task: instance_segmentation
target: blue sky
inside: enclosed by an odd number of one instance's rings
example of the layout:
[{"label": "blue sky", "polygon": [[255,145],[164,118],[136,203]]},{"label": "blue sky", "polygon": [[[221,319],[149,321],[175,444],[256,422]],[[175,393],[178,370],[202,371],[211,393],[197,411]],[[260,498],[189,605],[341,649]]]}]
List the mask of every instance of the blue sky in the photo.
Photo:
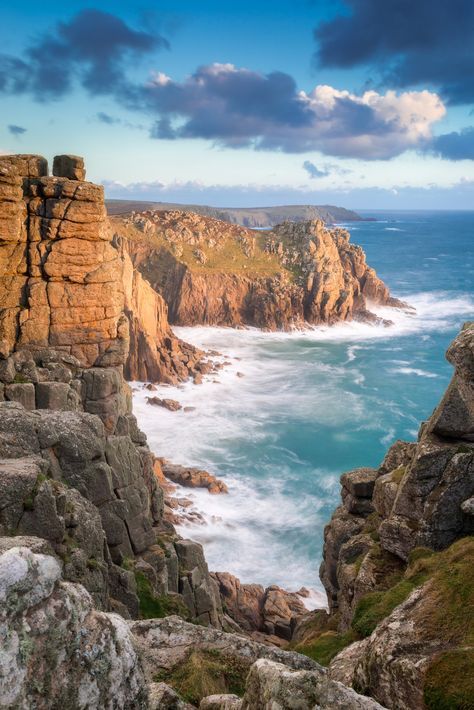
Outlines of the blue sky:
[{"label": "blue sky", "polygon": [[108,196],[229,205],[263,205],[289,203],[334,203],[355,208],[474,208],[474,3],[470,0],[383,0],[232,2],[127,2],[102,0],[36,3],[26,0],[16,7],[2,0],[0,31],[0,150],[4,152],[73,153],[85,155],[89,179],[105,183]]}]

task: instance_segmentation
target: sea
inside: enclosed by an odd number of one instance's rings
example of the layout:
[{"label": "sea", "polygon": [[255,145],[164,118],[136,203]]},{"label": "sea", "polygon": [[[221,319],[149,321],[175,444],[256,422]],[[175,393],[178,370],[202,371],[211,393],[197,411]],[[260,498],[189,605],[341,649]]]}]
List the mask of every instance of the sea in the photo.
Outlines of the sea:
[{"label": "sea", "polygon": [[210,570],[230,572],[246,583],[276,584],[293,591],[305,587],[311,591],[309,605],[324,606],[326,601],[318,573],[322,555],[324,529],[340,499],[340,474],[360,466],[378,466],[390,445],[397,439],[415,440],[421,423],[429,417],[448,384],[453,370],[445,358],[445,351],[465,320],[474,319],[474,212],[449,212],[402,211],[361,213],[376,220],[347,224],[353,242],[362,245],[369,263],[397,297],[407,302],[416,310],[409,312],[377,307],[376,313],[394,322],[390,328],[354,322],[290,333],[276,333],[208,327],[174,328],[181,338],[202,348],[218,350],[227,364],[216,376],[208,377],[202,385],[160,386],[156,395],[175,399],[194,410],[173,412],[146,404],[147,391],[134,382],[134,408],[154,453],[176,463],[202,467],[225,481],[229,494],[211,495],[206,490],[188,489],[178,492],[192,500],[192,507],[203,514],[205,522],[180,525],[177,532],[203,544]]}]

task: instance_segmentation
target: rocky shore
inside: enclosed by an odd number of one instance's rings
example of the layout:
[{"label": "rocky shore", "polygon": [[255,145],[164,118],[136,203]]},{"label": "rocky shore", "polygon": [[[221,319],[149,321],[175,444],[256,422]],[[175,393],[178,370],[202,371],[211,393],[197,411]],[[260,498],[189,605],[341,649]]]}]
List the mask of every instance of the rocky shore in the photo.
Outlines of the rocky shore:
[{"label": "rocky shore", "polygon": [[[74,156],[56,156],[51,177],[46,160],[39,156],[0,156],[0,708],[102,708],[243,710],[314,709],[470,710],[474,693],[474,542],[474,324],[467,324],[447,351],[455,372],[446,394],[430,419],[421,426],[418,441],[394,443],[378,469],[360,468],[342,475],[342,500],[326,529],[321,578],[328,594],[329,611],[305,612],[304,593],[242,583],[226,572],[209,572],[201,545],[178,536],[170,516],[172,492],[165,477],[225,495],[223,483],[204,470],[160,462],[150,450],[132,412],[131,391],[125,377],[174,382],[211,372],[210,357],[176,339],[168,322],[166,299],[151,280],[161,257],[174,272],[171,258],[138,240],[136,253],[124,241],[134,241],[107,222],[102,188],[85,181],[84,161]],[[285,260],[285,269],[306,279],[304,286],[293,280],[291,288],[310,296],[301,312],[319,323],[366,313],[367,299],[400,307],[366,264],[361,249],[351,246],[345,233],[310,223],[282,226],[253,243],[245,230],[240,236],[240,252],[260,249],[268,266]],[[266,322],[272,325],[283,299],[264,300]],[[185,253],[190,222],[181,225]],[[181,217],[173,214],[171,232],[176,235]],[[201,241],[187,246],[208,256]],[[204,266],[201,253],[193,257]]]},{"label": "rocky shore", "polygon": [[[123,373],[170,381],[205,372],[200,353],[176,339],[169,328],[163,303],[133,268],[113,236],[105,216],[102,188],[85,181],[84,161],[74,156],[57,156],[50,177],[46,160],[39,156],[1,156],[0,161],[0,599],[0,706],[20,708],[179,708],[207,706],[267,707],[264,697],[290,692],[296,682],[302,697],[323,707],[379,707],[351,690],[330,679],[327,671],[305,655],[278,649],[267,632],[263,644],[238,623],[235,606],[224,607],[221,592],[222,581],[210,575],[200,544],[180,538],[164,515],[164,493],[156,473],[156,461],[131,411],[131,393]],[[284,591],[264,590],[263,621],[277,633],[284,615]],[[215,692],[228,694],[220,699],[202,700]],[[243,699],[228,698],[236,690]]]}]

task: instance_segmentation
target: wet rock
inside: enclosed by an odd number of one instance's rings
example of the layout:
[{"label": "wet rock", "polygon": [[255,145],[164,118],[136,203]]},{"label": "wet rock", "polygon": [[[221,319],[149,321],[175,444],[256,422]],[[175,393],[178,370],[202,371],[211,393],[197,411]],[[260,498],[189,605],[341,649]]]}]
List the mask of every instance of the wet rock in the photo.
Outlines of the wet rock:
[{"label": "wet rock", "polygon": [[227,493],[228,491],[226,484],[208,472],[198,468],[181,466],[162,460],[161,465],[165,477],[175,483],[185,487],[196,488],[207,488],[211,494]]},{"label": "wet rock", "polygon": [[162,399],[158,397],[154,396],[155,397],[147,397],[146,400],[148,404],[162,407],[171,411],[177,411],[182,409],[182,405],[178,401],[170,399]]}]

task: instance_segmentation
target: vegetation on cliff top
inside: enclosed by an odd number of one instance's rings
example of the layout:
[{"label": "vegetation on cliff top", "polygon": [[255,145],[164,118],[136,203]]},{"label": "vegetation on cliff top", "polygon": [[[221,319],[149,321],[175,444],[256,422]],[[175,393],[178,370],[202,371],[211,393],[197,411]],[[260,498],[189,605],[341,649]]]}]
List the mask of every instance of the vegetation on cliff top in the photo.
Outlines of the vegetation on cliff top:
[{"label": "vegetation on cliff top", "polygon": [[[133,224],[126,224],[120,219],[112,217],[111,221],[115,232],[120,236],[135,242],[142,242],[152,246],[158,250],[163,249],[169,252],[177,262],[185,265],[193,271],[200,273],[223,273],[230,272],[251,277],[260,276],[274,276],[279,273],[285,273],[291,279],[291,272],[287,270],[280,264],[277,255],[265,252],[266,233],[251,232],[255,245],[251,256],[246,256],[230,225],[224,225],[223,233],[224,237],[222,243],[217,249],[203,241],[196,245],[179,242],[179,251],[173,250],[173,243],[167,240],[163,233],[144,233]],[[203,254],[202,261],[196,256],[197,251]]]}]

